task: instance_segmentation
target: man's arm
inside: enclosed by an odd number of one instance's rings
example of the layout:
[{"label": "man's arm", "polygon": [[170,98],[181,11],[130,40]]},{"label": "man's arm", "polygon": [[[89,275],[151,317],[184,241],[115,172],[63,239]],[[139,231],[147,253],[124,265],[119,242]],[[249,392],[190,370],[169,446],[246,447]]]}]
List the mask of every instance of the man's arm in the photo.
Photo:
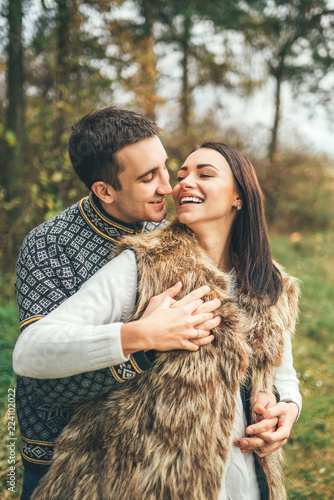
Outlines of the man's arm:
[{"label": "man's arm", "polygon": [[[154,351],[146,352],[148,361],[142,360],[140,365],[134,355],[128,362],[109,368],[76,375],[70,377],[54,379],[30,379],[37,392],[45,404],[49,404],[53,407],[72,407],[81,402],[96,396],[97,389],[100,388],[100,392],[106,392],[122,384],[131,378],[131,370],[134,366],[138,374],[152,366],[154,359]],[[159,312],[161,302],[165,301],[165,298],[176,294],[180,288],[179,283],[158,296],[153,298],[152,303],[147,309],[147,316],[152,313],[151,306]],[[204,330],[204,336],[201,334],[200,338],[196,338],[193,342],[197,347],[204,345],[212,341],[213,337],[208,331]],[[206,312],[217,306],[217,300],[205,302],[197,309],[197,313]],[[220,320],[216,318],[214,322],[210,320],[198,327],[203,329],[213,328]],[[185,297],[181,301],[188,303],[192,301],[192,296],[199,293],[195,291]],[[180,300],[177,304],[174,300],[176,307],[182,307]],[[111,372],[114,377],[109,377]]]},{"label": "man's arm", "polygon": [[[213,318],[212,312],[208,312],[208,304],[203,304],[201,298],[209,291],[209,287],[202,287],[177,302],[167,294],[158,306],[148,315],[139,320],[124,324],[135,303],[137,276],[134,252],[127,250],[107,264],[82,286],[82,288],[46,317],[35,322],[24,331],[16,345],[13,357],[14,370],[20,375],[36,378],[57,378],[109,367],[128,361],[131,353],[144,350],[161,350],[182,349],[197,350],[198,346],[190,341],[199,338],[203,343],[214,338],[207,332],[221,322],[219,317]],[[211,311],[219,307],[220,303],[217,299],[209,304]],[[175,285],[173,293],[177,294],[181,285]],[[204,329],[198,326],[204,323]]]}]

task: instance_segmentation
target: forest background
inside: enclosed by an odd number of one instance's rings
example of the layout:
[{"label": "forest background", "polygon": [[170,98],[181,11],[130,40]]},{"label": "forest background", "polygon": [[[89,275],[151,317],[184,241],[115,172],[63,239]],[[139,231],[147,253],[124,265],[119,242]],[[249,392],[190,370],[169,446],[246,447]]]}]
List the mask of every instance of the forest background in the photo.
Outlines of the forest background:
[{"label": "forest background", "polygon": [[[239,148],[253,160],[264,193],[274,257],[302,282],[301,318],[294,346],[295,364],[300,380],[304,403],[303,411],[286,448],[287,487],[290,499],[328,499],[333,497],[334,466],[333,445],[333,328],[334,182],[334,159],[315,148],[297,132],[287,141],[284,133],[287,113],[282,96],[288,90],[294,101],[304,107],[310,118],[320,109],[330,124],[334,111],[334,6],[331,0],[247,0],[188,0],[10,0],[0,3],[0,317],[1,330],[0,351],[1,364],[0,387],[2,424],[0,453],[1,475],[1,498],[19,498],[22,471],[18,445],[16,452],[17,487],[14,494],[8,491],[8,425],[7,390],[16,386],[11,366],[11,353],[19,331],[13,288],[15,262],[23,239],[30,230],[88,194],[74,174],[67,153],[67,143],[71,125],[90,110],[114,104],[136,110],[156,120],[165,130],[162,140],[168,152],[172,184],[182,161],[196,145],[207,139],[221,140]],[[261,125],[255,108],[252,124],[246,125],[241,111],[233,124],[228,118],[231,105],[248,102],[257,91],[267,88],[272,92],[271,103],[272,124]]]}]

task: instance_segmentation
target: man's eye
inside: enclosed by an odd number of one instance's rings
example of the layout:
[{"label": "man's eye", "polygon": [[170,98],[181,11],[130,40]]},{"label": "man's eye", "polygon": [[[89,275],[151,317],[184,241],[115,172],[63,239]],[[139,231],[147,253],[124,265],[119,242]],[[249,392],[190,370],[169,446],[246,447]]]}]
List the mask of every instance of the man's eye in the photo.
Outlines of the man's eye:
[{"label": "man's eye", "polygon": [[186,177],[177,177],[177,181],[180,182]]},{"label": "man's eye", "polygon": [[154,177],[154,174],[152,173],[150,174],[149,175],[149,176],[143,180],[141,181],[144,183],[148,183],[152,181]]}]

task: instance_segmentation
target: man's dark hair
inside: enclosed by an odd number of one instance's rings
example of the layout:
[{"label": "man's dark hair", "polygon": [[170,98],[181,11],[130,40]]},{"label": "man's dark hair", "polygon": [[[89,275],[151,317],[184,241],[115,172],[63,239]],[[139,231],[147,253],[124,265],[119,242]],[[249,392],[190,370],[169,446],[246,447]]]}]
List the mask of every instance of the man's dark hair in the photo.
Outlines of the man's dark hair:
[{"label": "man's dark hair", "polygon": [[69,155],[74,169],[81,180],[89,189],[97,181],[103,181],[109,184],[117,191],[122,188],[119,178],[119,173],[124,170],[124,166],[117,161],[116,153],[126,146],[160,134],[162,130],[153,122],[137,113],[112,106],[89,113],[79,120],[72,128],[72,132],[69,141]]}]

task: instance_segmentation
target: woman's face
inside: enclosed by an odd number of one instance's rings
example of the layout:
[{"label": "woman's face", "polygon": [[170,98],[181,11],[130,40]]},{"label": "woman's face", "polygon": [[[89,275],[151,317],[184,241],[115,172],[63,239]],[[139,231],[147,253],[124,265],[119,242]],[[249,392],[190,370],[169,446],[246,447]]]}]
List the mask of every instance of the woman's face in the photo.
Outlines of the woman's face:
[{"label": "woman's face", "polygon": [[208,223],[217,222],[218,228],[222,224],[232,224],[236,211],[236,207],[243,204],[237,192],[233,175],[230,166],[222,155],[217,151],[206,148],[201,148],[189,155],[178,173],[178,183],[173,190],[173,197],[179,222],[191,227],[199,223]]}]

